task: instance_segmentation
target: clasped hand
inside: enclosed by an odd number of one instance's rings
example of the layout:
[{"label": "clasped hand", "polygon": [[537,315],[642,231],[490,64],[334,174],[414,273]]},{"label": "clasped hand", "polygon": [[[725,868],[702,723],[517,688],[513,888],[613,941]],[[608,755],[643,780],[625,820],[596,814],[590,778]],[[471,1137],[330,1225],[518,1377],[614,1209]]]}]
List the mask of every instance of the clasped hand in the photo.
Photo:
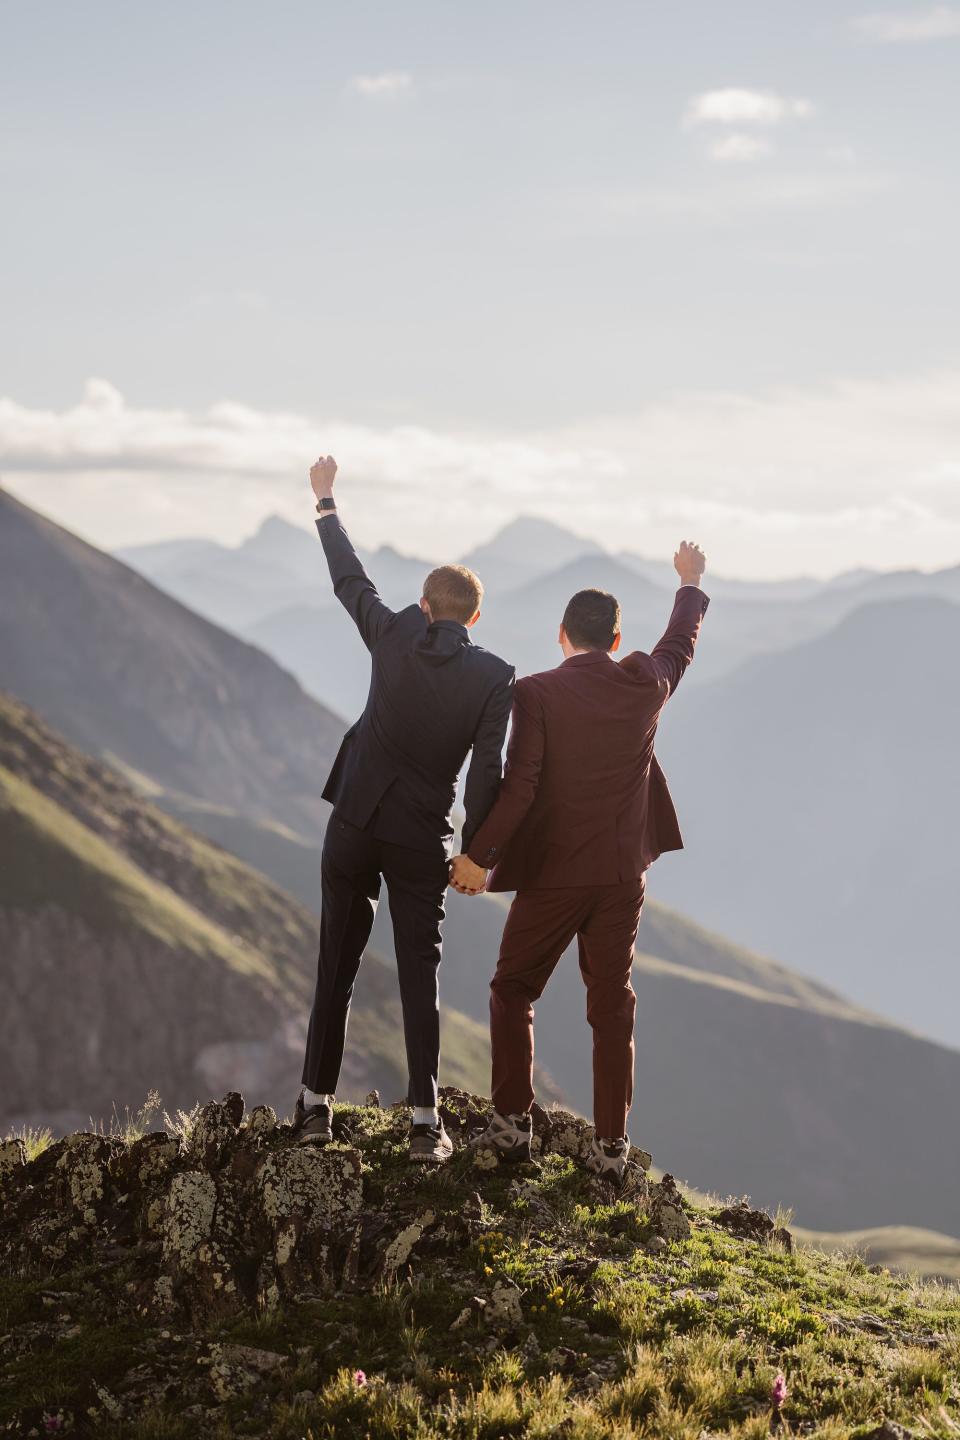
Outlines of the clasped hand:
[{"label": "clasped hand", "polygon": [[450,887],[463,895],[476,895],[484,893],[488,871],[477,865],[465,853],[454,857],[449,863]]}]

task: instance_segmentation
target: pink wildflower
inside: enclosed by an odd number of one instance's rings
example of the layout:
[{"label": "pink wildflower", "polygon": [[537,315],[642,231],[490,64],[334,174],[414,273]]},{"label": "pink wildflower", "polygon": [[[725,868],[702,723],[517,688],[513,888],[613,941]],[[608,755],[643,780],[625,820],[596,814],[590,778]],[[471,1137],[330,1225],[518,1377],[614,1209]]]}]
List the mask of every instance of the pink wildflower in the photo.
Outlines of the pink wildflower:
[{"label": "pink wildflower", "polygon": [[354,1382],[359,1387],[364,1387],[367,1383],[367,1378],[364,1371],[361,1369],[356,1369],[354,1376]]},{"label": "pink wildflower", "polygon": [[58,1415],[45,1415],[43,1420],[44,1432],[50,1434],[57,1433],[63,1430],[63,1419]]},{"label": "pink wildflower", "polygon": [[776,1410],[780,1410],[785,1402],[788,1393],[786,1380],[783,1374],[778,1374],[774,1381],[771,1393],[771,1403]]}]

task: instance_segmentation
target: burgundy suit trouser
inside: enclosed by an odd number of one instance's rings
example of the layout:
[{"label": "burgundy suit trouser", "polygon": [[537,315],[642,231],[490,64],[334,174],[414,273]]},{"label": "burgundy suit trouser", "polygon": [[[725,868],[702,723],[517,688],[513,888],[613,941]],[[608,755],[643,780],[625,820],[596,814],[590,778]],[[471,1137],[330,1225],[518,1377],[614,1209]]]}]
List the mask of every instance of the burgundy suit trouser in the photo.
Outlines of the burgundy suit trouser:
[{"label": "burgundy suit trouser", "polygon": [[580,971],[586,986],[587,1018],[593,1033],[594,1119],[597,1136],[610,1140],[624,1136],[633,1093],[635,996],[631,978],[635,943],[644,896],[644,877],[614,885],[522,890],[515,895],[504,930],[498,964],[491,988],[492,1097],[496,1110],[505,1115],[525,1113],[533,1103],[534,1007],[562,955],[575,937],[578,941]]}]

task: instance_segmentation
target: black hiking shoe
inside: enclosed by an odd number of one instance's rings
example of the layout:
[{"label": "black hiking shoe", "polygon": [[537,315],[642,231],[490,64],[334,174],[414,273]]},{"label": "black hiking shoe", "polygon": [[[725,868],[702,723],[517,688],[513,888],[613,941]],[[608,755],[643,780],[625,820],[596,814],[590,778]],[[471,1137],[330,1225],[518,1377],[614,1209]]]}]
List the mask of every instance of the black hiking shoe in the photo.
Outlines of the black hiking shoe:
[{"label": "black hiking shoe", "polygon": [[453,1144],[446,1132],[441,1121],[439,1125],[419,1124],[411,1125],[409,1136],[409,1160],[414,1163],[440,1165],[450,1159],[453,1153]]},{"label": "black hiking shoe", "polygon": [[294,1140],[299,1143],[310,1143],[322,1145],[328,1143],[333,1139],[331,1106],[323,1104],[304,1106],[302,1091],[297,1100],[294,1114],[293,1133]]}]

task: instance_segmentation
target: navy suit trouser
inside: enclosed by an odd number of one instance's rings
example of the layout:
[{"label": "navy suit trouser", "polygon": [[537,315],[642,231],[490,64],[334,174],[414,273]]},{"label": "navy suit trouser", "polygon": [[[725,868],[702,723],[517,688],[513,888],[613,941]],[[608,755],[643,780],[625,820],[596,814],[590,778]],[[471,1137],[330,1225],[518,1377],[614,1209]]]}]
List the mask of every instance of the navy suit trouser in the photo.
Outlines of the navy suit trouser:
[{"label": "navy suit trouser", "polygon": [[394,934],[409,1080],[408,1101],[417,1106],[436,1106],[440,1041],[438,981],[448,870],[439,846],[435,855],[376,839],[371,828],[361,830],[333,814],[328,824],[322,855],[322,909],[316,992],[308,1032],[302,1083],[315,1092],[336,1094],[341,1069],[354,986],[373,923],[383,881],[386,885]]}]

